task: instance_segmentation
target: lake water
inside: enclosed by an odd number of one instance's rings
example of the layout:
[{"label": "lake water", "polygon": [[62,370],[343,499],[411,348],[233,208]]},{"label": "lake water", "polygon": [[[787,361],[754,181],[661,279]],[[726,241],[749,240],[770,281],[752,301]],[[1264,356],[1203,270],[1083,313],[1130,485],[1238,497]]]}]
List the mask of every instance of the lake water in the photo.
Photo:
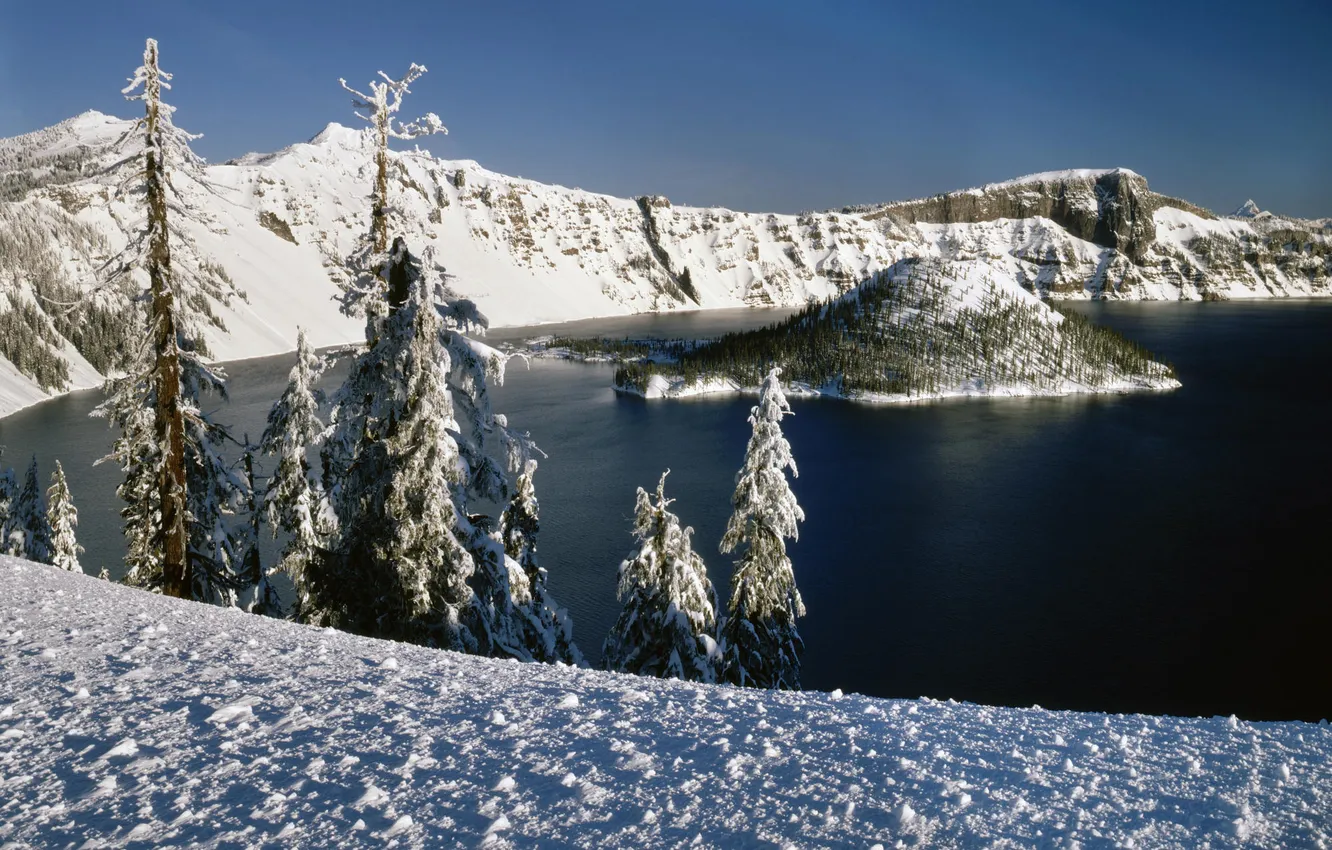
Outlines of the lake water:
[{"label": "lake water", "polygon": [[[895,697],[933,696],[986,703],[1113,711],[1317,719],[1331,715],[1332,563],[1327,535],[1332,523],[1332,302],[1231,302],[1204,304],[1092,303],[1079,308],[1174,362],[1185,387],[1172,393],[1042,399],[967,400],[881,408],[824,400],[796,400],[785,429],[802,472],[793,487],[808,517],[790,551],[809,614],[803,621],[805,686]],[[636,486],[652,487],[663,469],[672,469],[666,487],[724,599],[730,563],[716,551],[749,430],[746,418],[753,399],[721,398],[647,402],[614,394],[609,366],[535,360],[528,369],[516,362],[495,403],[549,452],[536,477],[543,522],[539,550],[556,597],[571,610],[580,647],[593,659],[617,611],[615,569],[632,545],[628,526]],[[20,470],[35,451],[46,475],[55,456],[62,458],[80,514],[85,570],[117,566],[121,553],[115,469],[90,466],[110,446],[111,431],[86,415],[97,393],[69,395],[0,420],[6,462]],[[289,356],[229,364],[234,400],[221,415],[257,437],[269,405],[284,387]],[[704,314],[601,321],[540,331],[667,336],[713,334],[739,323],[765,324],[775,316]]]}]

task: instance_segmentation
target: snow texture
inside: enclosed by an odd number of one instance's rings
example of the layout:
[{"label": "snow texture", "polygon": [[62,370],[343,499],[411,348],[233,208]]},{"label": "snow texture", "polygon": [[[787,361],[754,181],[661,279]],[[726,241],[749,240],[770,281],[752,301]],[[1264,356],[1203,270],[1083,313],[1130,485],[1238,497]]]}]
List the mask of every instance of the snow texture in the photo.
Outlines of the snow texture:
[{"label": "snow texture", "polygon": [[1071,713],[817,693],[766,692],[479,658],[369,639],[162,597],[29,562],[0,558],[0,845],[117,847],[134,841],[207,846],[433,846],[670,847],[793,846],[1320,847],[1332,842],[1332,730],[1325,725]]}]

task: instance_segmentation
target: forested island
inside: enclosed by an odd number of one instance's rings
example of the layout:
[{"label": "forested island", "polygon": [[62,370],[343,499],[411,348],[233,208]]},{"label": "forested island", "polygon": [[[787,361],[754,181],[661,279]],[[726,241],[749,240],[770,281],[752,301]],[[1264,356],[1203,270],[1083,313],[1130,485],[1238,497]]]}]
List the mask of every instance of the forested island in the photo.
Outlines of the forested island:
[{"label": "forested island", "polygon": [[771,365],[780,365],[795,391],[864,401],[901,401],[976,394],[1038,395],[1176,388],[1179,384],[1172,367],[1112,329],[1095,324],[1076,312],[1051,306],[1013,287],[995,283],[974,263],[912,258],[893,265],[842,296],[811,305],[780,323],[702,341],[603,340],[547,339],[533,348],[577,359],[619,360],[614,381],[617,390],[650,398],[757,389]]}]

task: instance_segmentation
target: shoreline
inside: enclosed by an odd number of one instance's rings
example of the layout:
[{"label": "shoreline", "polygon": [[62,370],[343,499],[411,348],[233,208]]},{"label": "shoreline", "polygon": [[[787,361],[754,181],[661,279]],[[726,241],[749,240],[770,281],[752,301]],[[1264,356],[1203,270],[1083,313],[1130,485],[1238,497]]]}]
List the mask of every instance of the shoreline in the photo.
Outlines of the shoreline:
[{"label": "shoreline", "polygon": [[[972,398],[1009,398],[1064,397],[1078,395],[1124,395],[1140,392],[1171,392],[1184,386],[1176,378],[1146,383],[1122,381],[1100,388],[1073,385],[1057,390],[1005,385],[990,387],[970,387],[919,395],[868,393],[860,395],[848,395],[827,387],[817,388],[802,382],[789,382],[783,388],[788,397],[802,399],[826,399],[874,405],[913,404]],[[615,393],[646,400],[676,400],[712,396],[735,395],[759,395],[759,386],[742,386],[731,379],[714,379],[685,388],[680,382],[671,382],[659,375],[654,375],[645,390],[629,387],[613,386]]]}]

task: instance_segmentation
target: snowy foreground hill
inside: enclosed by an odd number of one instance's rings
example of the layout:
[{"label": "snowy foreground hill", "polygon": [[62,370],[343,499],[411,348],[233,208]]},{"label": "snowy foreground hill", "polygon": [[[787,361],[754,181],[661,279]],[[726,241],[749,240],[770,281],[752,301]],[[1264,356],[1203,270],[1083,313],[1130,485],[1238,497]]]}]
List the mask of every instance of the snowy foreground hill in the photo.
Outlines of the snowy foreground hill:
[{"label": "snowy foreground hill", "polygon": [[162,597],[29,562],[0,558],[0,846],[100,847],[152,842],[178,845],[267,846],[820,847],[824,846],[1325,847],[1332,841],[1332,729],[1324,725],[1088,714],[812,693],[771,693],[484,659],[364,638]]},{"label": "snowy foreground hill", "polygon": [[[430,244],[449,269],[457,292],[475,299],[494,325],[519,325],[664,310],[776,305],[797,306],[843,293],[908,257],[981,263],[1000,286],[1058,297],[1189,299],[1332,294],[1332,220],[1301,221],[1263,213],[1224,218],[1150,190],[1144,178],[1124,169],[1051,172],[923,200],[802,215],[763,214],[677,206],[664,197],[618,198],[496,174],[471,161],[446,161],[425,155],[395,154],[389,189],[404,228],[417,250]],[[367,226],[372,150],[364,134],[332,123],[312,140],[271,154],[252,154],[174,180],[183,200],[176,224],[197,243],[177,258],[234,285],[245,297],[211,305],[227,328],[209,333],[209,348],[220,361],[291,351],[299,322],[316,346],[356,341],[362,324],[339,315],[333,303],[344,259]],[[140,216],[98,172],[118,158],[112,146],[132,123],[90,111],[44,130],[0,141],[0,317],[27,309],[23,326],[68,363],[68,387],[94,386],[101,379],[86,341],[68,339],[116,316],[82,317],[62,325],[49,308],[91,287],[102,260],[123,246]],[[62,389],[0,350],[0,416]]]}]

